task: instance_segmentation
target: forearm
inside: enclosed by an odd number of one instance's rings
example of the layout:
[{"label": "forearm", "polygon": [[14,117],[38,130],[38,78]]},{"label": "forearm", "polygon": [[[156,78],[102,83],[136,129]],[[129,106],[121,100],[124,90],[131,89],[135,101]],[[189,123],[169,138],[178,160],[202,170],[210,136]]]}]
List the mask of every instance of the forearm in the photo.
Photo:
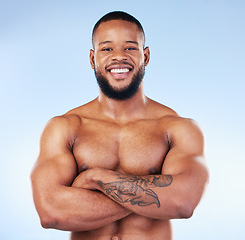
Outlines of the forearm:
[{"label": "forearm", "polygon": [[189,176],[182,174],[173,176],[169,175],[158,175],[136,176],[131,176],[107,170],[102,170],[94,179],[95,183],[94,188],[99,190],[118,203],[136,214],[151,218],[158,219],[185,218],[191,216],[196,203],[195,197],[190,194],[191,187],[189,183]]},{"label": "forearm", "polygon": [[70,187],[65,190],[63,189],[60,193],[56,195],[56,201],[52,202],[52,207],[57,214],[56,215],[59,221],[55,221],[54,228],[62,230],[75,231],[83,231],[96,229],[111,223],[124,217],[128,215],[130,211],[124,208],[104,195],[103,193],[74,187]]},{"label": "forearm", "polygon": [[[162,197],[162,188],[167,187],[171,185],[173,180],[172,176],[168,175],[159,175],[137,176],[130,176],[114,172],[107,172],[108,174],[103,176],[97,181],[98,185],[97,189],[99,190],[122,206],[137,214],[148,217],[158,219],[163,218],[164,205]],[[169,218],[166,213],[164,218]]]},{"label": "forearm", "polygon": [[51,183],[48,192],[44,192],[38,184],[38,181],[35,181],[34,192],[34,201],[41,220],[42,226],[46,228],[51,228],[70,231],[83,231],[96,229],[120,219],[130,214],[130,211],[124,208],[100,192],[85,189],[74,186],[54,186]]}]

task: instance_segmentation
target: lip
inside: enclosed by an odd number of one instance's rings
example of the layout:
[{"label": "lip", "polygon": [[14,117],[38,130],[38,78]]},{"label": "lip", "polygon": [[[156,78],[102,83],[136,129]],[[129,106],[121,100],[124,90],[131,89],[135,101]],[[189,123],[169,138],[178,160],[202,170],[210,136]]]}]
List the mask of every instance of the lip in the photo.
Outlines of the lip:
[{"label": "lip", "polygon": [[106,71],[110,71],[109,72],[113,69],[129,69],[130,72],[133,68],[133,67],[132,65],[127,63],[128,64],[111,64],[105,67]]},{"label": "lip", "polygon": [[[114,79],[118,81],[121,81],[127,79],[131,74],[132,69],[133,71],[133,66],[132,66],[129,64],[111,64],[105,68],[109,75]],[[121,70],[125,69],[124,70],[126,71],[119,71]],[[111,71],[114,70],[115,68],[115,71]]]}]

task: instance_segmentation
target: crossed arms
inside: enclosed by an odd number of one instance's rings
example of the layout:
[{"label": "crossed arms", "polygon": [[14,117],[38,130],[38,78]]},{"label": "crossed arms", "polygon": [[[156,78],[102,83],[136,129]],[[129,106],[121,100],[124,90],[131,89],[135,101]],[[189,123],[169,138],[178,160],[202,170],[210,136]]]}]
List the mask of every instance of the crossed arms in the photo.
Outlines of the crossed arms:
[{"label": "crossed arms", "polygon": [[[101,168],[93,168],[81,173],[77,176],[77,169],[76,162],[71,152],[70,143],[76,131],[76,125],[79,125],[79,119],[72,119],[64,117],[59,117],[52,120],[45,129],[41,139],[41,149],[39,158],[31,176],[32,180],[34,201],[43,227],[48,228],[53,228],[72,231],[82,231],[95,229],[120,219],[132,213],[151,218],[156,219],[187,218],[191,216],[203,193],[208,178],[208,174],[203,155],[203,137],[198,127],[189,120],[186,121],[173,130],[171,147],[165,159],[161,174],[157,175],[133,176]],[[71,120],[73,128],[71,128]]]},{"label": "crossed arms", "polygon": [[81,188],[73,187],[72,184],[76,176],[78,175],[76,162],[71,152],[71,145],[73,141],[73,137],[76,133],[76,128],[80,123],[80,119],[75,117],[70,118],[62,117],[56,117],[49,122],[44,131],[41,137],[40,145],[40,154],[32,172],[31,177],[34,202],[41,221],[41,225],[45,228],[51,228],[70,231],[84,231],[98,228],[122,218],[130,214],[130,211],[122,207],[101,193]]}]

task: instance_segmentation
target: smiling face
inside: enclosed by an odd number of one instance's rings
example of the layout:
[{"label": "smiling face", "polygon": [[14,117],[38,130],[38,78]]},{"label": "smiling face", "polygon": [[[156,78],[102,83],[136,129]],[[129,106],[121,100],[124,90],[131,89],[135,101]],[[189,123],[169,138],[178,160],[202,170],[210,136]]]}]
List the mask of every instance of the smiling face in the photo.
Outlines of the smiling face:
[{"label": "smiling face", "polygon": [[149,49],[144,47],[144,36],[136,24],[122,20],[111,20],[100,24],[94,35],[94,42],[93,40],[94,50],[90,50],[90,60],[92,68],[95,70],[95,74],[102,92],[108,97],[120,100],[128,99],[136,93],[144,75],[144,69],[147,65],[149,61]]}]

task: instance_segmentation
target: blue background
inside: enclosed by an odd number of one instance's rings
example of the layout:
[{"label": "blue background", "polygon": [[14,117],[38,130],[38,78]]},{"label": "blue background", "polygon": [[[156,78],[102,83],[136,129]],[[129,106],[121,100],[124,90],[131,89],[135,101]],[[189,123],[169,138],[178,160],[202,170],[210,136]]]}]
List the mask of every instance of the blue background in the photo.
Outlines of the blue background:
[{"label": "blue background", "polygon": [[33,203],[29,175],[39,152],[39,137],[46,123],[51,117],[62,114],[95,98],[98,92],[96,81],[89,64],[89,50],[91,46],[91,33],[93,25],[102,15],[113,10],[123,10],[129,12],[141,21],[146,33],[146,43],[151,49],[151,61],[147,68],[144,82],[146,94],[153,99],[173,108],[182,116],[193,118],[200,124],[206,134],[206,152],[211,174],[210,185],[204,197],[190,220],[173,220],[175,240],[199,239],[197,240],[218,239],[226,240],[230,239],[245,240],[244,220],[245,212],[245,193],[244,180],[245,156],[244,152],[245,120],[244,104],[245,74],[245,2],[241,0],[198,0],[128,1],[82,1],[74,0],[68,1],[1,0],[0,5],[0,102],[1,106],[0,131],[1,164],[0,185],[1,189],[0,208],[0,238],[4,240],[24,239],[29,240],[56,240],[68,239],[68,233],[60,231],[42,229]]}]

